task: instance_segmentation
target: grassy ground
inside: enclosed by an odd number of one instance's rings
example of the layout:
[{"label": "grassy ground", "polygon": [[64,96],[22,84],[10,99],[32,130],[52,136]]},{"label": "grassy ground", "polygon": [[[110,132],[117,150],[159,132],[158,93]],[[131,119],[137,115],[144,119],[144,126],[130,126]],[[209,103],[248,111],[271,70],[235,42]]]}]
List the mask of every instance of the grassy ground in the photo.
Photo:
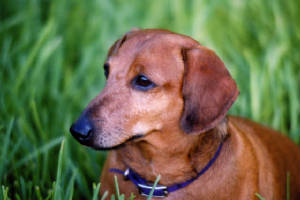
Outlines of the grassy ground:
[{"label": "grassy ground", "polygon": [[69,127],[89,101],[100,91],[104,84],[102,65],[109,46],[119,37],[133,27],[148,28],[163,28],[192,36],[205,45],[215,50],[223,60],[237,82],[241,93],[237,101],[231,110],[231,113],[248,117],[280,130],[299,144],[300,108],[299,44],[300,40],[299,19],[299,1],[295,0],[284,1],[280,0],[267,1],[195,0],[143,0],[110,0],[71,1],[63,0],[1,0],[0,13],[0,174],[0,199],[87,199],[91,199],[97,190],[94,183],[98,183],[102,165],[106,153],[93,151],[78,144],[70,135],[68,131]]}]

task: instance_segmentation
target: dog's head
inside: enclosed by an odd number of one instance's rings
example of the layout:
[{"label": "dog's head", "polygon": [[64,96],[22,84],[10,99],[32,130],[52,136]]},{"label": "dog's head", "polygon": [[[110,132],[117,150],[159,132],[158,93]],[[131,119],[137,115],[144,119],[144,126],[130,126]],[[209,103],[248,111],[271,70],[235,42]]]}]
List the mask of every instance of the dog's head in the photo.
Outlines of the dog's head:
[{"label": "dog's head", "polygon": [[125,35],[110,48],[104,67],[107,80],[106,85],[100,94],[90,102],[79,118],[72,126],[70,130],[74,137],[81,143],[97,149],[103,149],[112,148],[125,143],[129,140],[141,137],[146,139],[149,134],[163,134],[165,130],[180,129],[187,134],[192,133],[201,133],[209,130],[216,126],[224,117],[239,93],[236,85],[223,63],[212,50],[204,47],[189,37],[162,30],[133,30]]}]

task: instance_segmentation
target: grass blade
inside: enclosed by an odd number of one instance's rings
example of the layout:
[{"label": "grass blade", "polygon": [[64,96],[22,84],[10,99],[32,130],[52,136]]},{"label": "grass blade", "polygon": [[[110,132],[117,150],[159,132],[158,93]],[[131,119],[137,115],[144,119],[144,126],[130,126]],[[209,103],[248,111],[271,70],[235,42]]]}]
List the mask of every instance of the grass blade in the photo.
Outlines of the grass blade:
[{"label": "grass blade", "polygon": [[35,59],[38,54],[40,49],[49,36],[54,27],[54,26],[51,20],[46,25],[41,33],[39,38],[33,47],[24,65],[21,69],[19,73],[18,74],[18,78],[17,76],[16,81],[14,89],[14,93],[17,94],[20,87],[29,69],[32,65],[35,60]]},{"label": "grass blade", "polygon": [[286,183],[287,181],[286,186],[286,191],[287,195],[286,199],[289,200],[290,200],[290,172],[287,172]]},{"label": "grass blade", "polygon": [[8,200],[9,199],[8,194],[9,188],[4,186],[2,186],[2,190],[3,200]]},{"label": "grass blade", "polygon": [[105,200],[108,195],[108,191],[105,191],[102,197],[101,196],[101,200]]},{"label": "grass blade", "polygon": [[13,117],[10,121],[4,140],[4,143],[2,144],[2,148],[1,152],[2,150],[0,161],[1,165],[0,163],[0,186],[1,184],[3,173],[3,169],[4,169],[6,165],[6,161],[8,150],[10,140],[10,136],[12,131],[12,128],[14,123],[14,119]]},{"label": "grass blade", "polygon": [[74,191],[74,185],[75,179],[77,175],[78,171],[76,169],[73,173],[73,174],[70,181],[69,180],[67,191],[66,189],[66,194],[64,199],[72,200]]},{"label": "grass blade", "polygon": [[100,189],[101,184],[99,182],[95,187],[94,185],[93,196],[93,200],[98,200],[98,197]]},{"label": "grass blade", "polygon": [[37,149],[33,152],[26,156],[15,164],[12,169],[16,169],[23,165],[24,164],[35,158],[39,155],[47,152],[51,149],[56,146],[60,143],[61,143],[64,137],[57,137],[59,138],[55,138],[48,142],[48,143]]},{"label": "grass blade", "polygon": [[158,175],[154,183],[149,195],[147,198],[147,200],[151,200],[154,190],[157,185],[159,181],[161,176],[159,175]]},{"label": "grass blade", "polygon": [[255,194],[258,198],[260,200],[266,200],[266,199],[262,197],[259,193],[255,193]]},{"label": "grass blade", "polygon": [[124,195],[120,195],[119,187],[117,179],[117,177],[115,174],[114,178],[115,182],[116,196],[117,200],[124,200]]},{"label": "grass blade", "polygon": [[60,151],[59,152],[58,165],[56,179],[55,187],[54,192],[54,200],[60,200],[61,198],[61,180],[62,164],[63,159],[64,145],[64,140],[65,142],[64,138],[61,143]]}]

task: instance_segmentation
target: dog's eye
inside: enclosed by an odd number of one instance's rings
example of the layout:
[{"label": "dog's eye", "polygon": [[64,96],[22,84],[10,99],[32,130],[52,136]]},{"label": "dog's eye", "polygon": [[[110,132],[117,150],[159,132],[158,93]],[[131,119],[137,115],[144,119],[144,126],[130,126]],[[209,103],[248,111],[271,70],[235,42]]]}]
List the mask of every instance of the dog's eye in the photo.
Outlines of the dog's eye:
[{"label": "dog's eye", "polygon": [[145,76],[143,75],[138,75],[133,79],[132,83],[133,87],[138,90],[146,91],[150,89],[155,87],[156,86],[155,83],[154,83]]},{"label": "dog's eye", "polygon": [[109,65],[110,64],[106,63],[104,65],[104,72],[106,79],[108,78],[109,74]]}]

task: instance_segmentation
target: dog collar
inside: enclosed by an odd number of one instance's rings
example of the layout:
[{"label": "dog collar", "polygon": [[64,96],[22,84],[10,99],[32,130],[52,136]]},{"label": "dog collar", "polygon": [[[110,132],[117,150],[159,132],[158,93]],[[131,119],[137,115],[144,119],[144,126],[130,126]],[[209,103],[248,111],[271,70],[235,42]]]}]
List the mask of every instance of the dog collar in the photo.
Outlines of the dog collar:
[{"label": "dog collar", "polygon": [[[201,171],[194,177],[186,181],[181,183],[177,183],[170,186],[165,186],[157,184],[153,192],[153,197],[165,197],[169,194],[168,193],[176,191],[185,187],[192,183],[194,181],[206,172],[213,164],[216,160],[219,155],[223,145],[223,142],[221,142],[216,152],[213,157]],[[109,171],[114,173],[118,173],[123,175],[125,178],[125,180],[130,180],[138,189],[140,194],[145,196],[149,196],[151,191],[153,187],[153,183],[150,182],[141,177],[138,173],[134,172],[132,169],[128,168],[124,171],[115,168],[111,168]]]}]

